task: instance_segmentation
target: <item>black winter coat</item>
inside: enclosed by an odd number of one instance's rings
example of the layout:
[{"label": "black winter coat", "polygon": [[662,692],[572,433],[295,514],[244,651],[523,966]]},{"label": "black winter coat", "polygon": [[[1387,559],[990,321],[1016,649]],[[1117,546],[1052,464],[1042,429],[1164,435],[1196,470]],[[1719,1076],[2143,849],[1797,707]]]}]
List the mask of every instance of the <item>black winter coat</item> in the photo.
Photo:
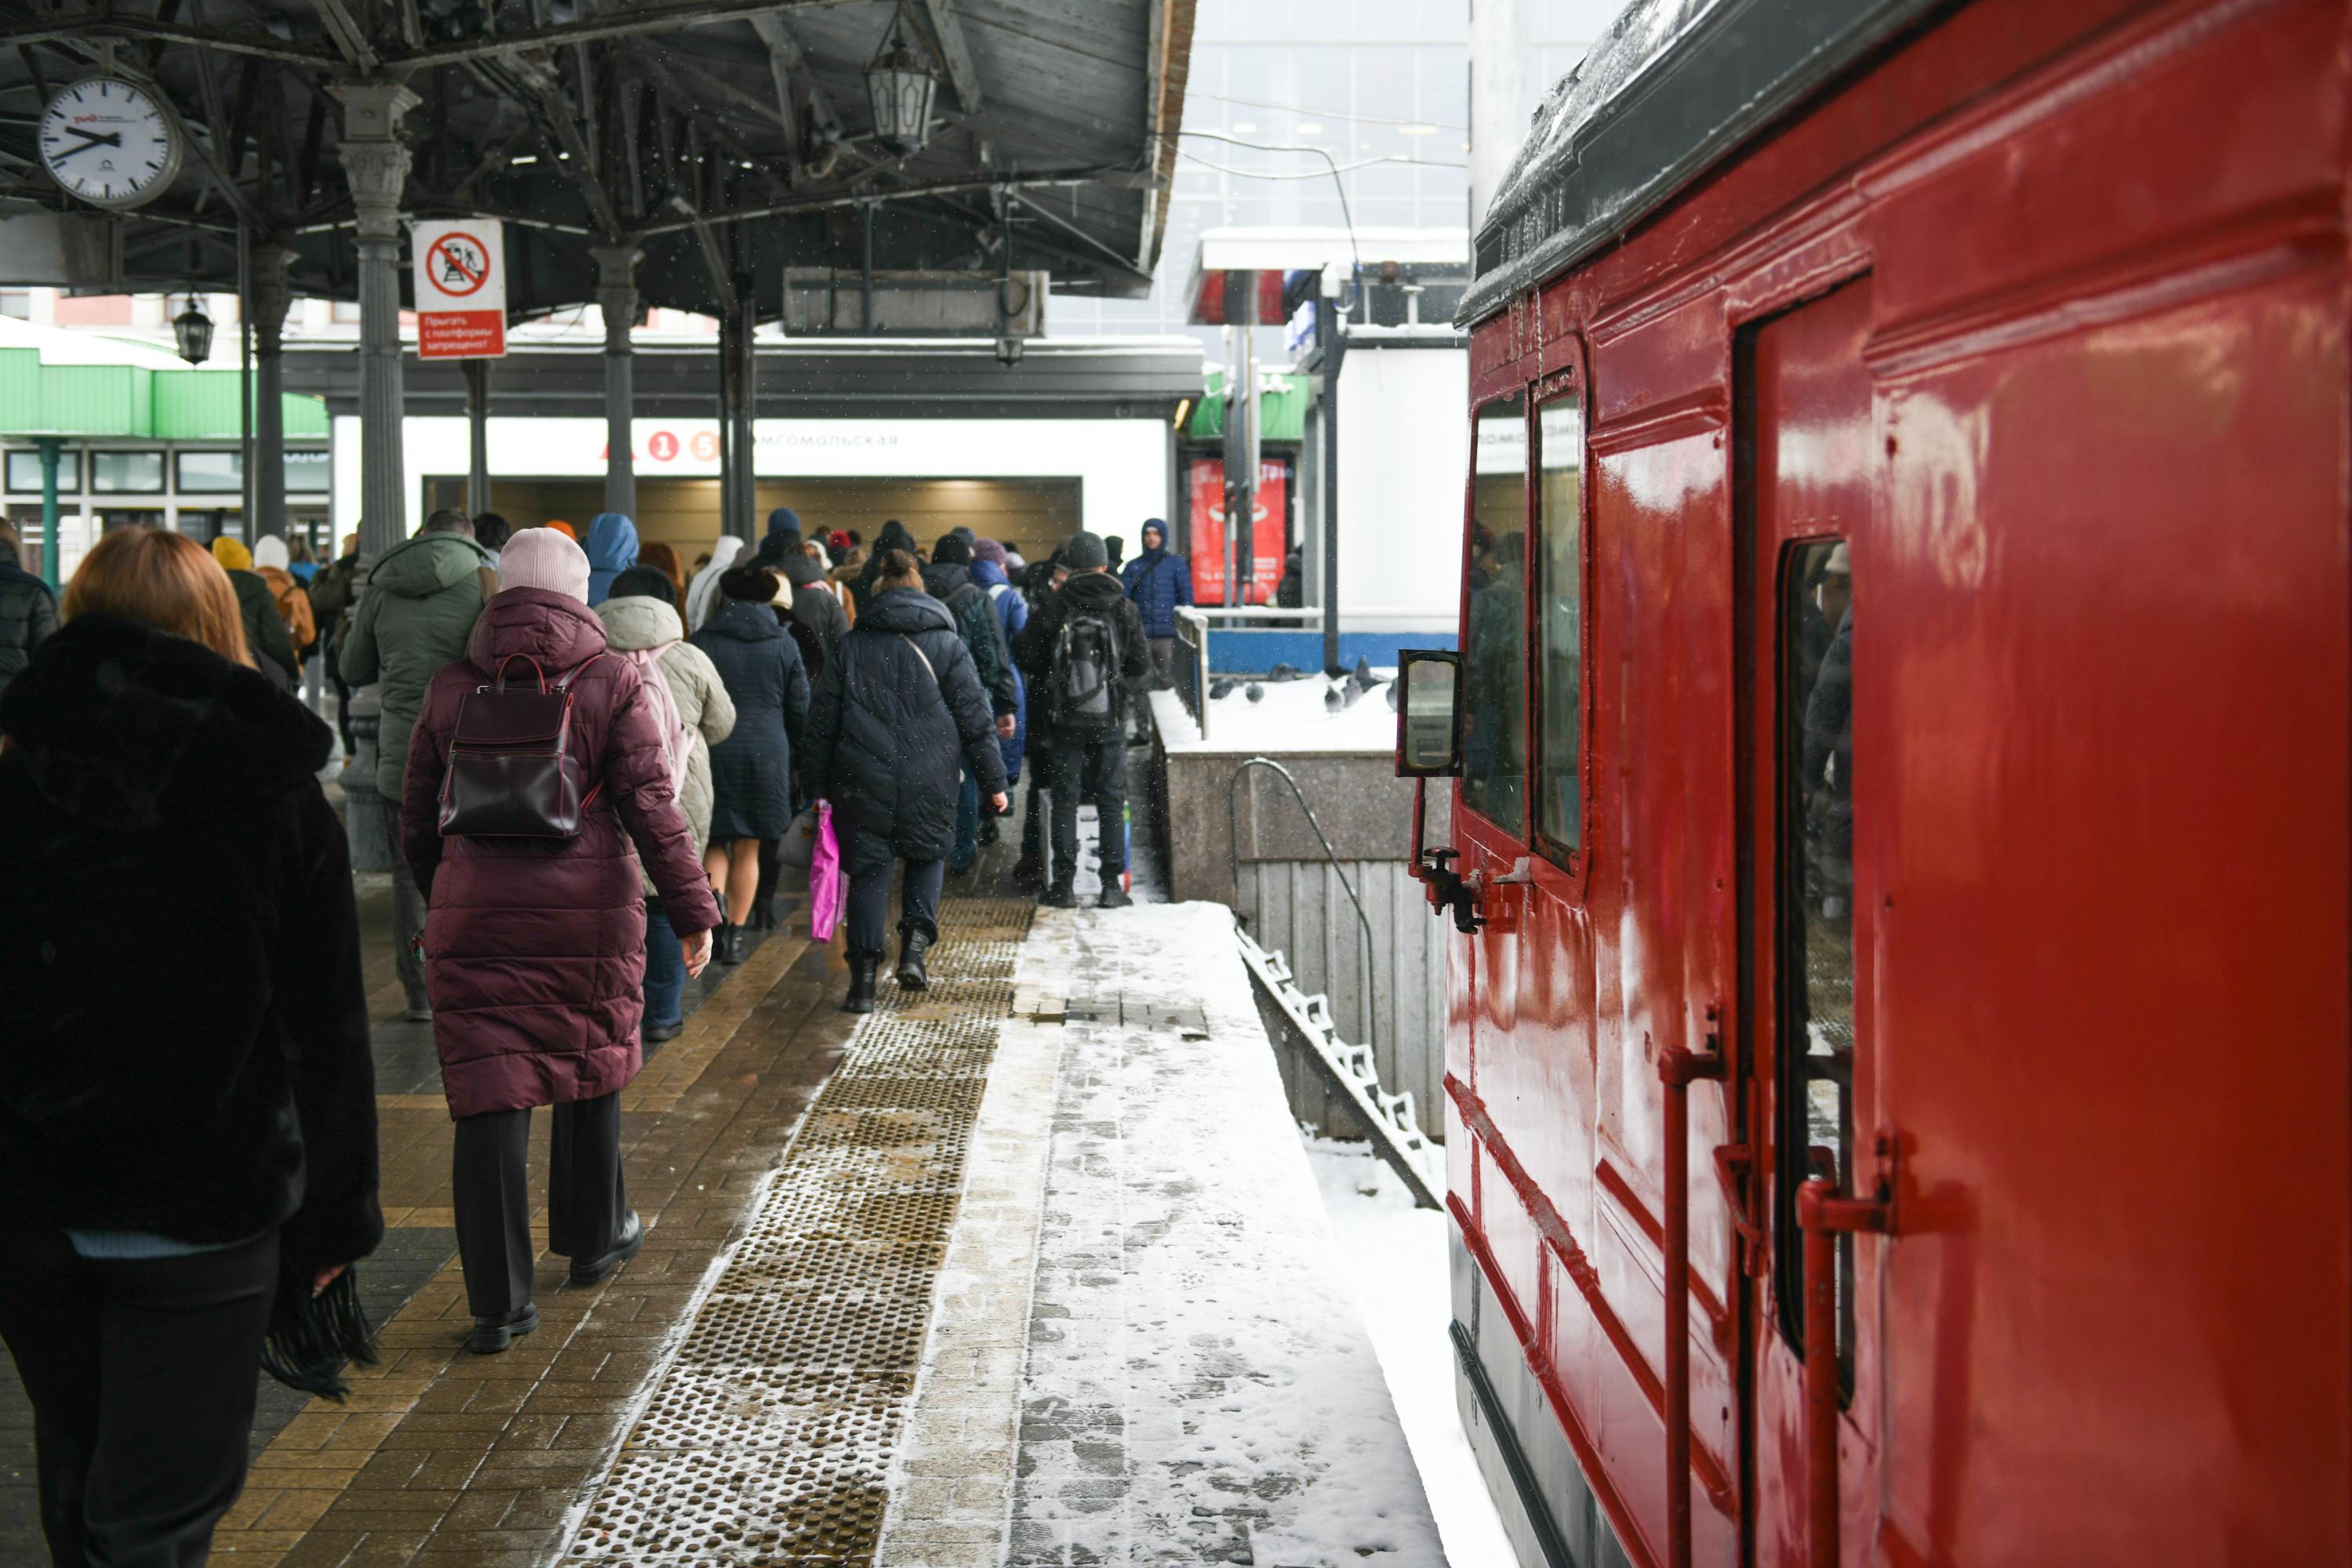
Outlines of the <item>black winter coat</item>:
[{"label": "black winter coat", "polygon": [[824,569],[804,552],[793,552],[772,565],[793,588],[793,604],[789,613],[793,621],[816,637],[824,658],[817,662],[820,668],[850,628],[846,612],[839,599],[826,589],[814,585],[825,577]]},{"label": "black winter coat", "polygon": [[16,674],[26,667],[34,649],[58,628],[57,603],[44,581],[21,569],[16,548],[0,541],[0,689],[5,689]]},{"label": "black winter coat", "polygon": [[865,607],[819,683],[811,710],[805,756],[811,786],[834,804],[845,868],[853,876],[886,871],[896,858],[923,862],[945,858],[953,845],[961,763],[968,761],[984,795],[1005,790],[1005,773],[989,700],[947,608],[925,594],[903,588],[878,593]]},{"label": "black winter coat", "polygon": [[999,619],[983,587],[973,580],[969,564],[934,563],[923,568],[924,591],[945,605],[974,660],[976,670],[997,715],[1014,715],[1020,710],[1019,690],[1015,683],[1011,654]]},{"label": "black winter coat", "polygon": [[0,756],[0,990],[9,1015],[0,1036],[0,1207],[58,1228],[147,1231],[198,1245],[235,1242],[280,1226],[286,1257],[303,1269],[356,1259],[380,1242],[376,1109],[358,928],[344,832],[315,778],[333,746],[332,730],[263,678],[192,642],[112,616],[85,613],[48,640],[0,700],[0,726],[12,743]]},{"label": "black winter coat", "polygon": [[793,816],[791,785],[793,757],[802,742],[810,707],[810,685],[799,648],[766,605],[730,600],[722,604],[688,641],[703,650],[716,666],[738,715],[734,731],[709,750],[714,797],[710,842],[782,837]]},{"label": "black winter coat", "polygon": [[[1048,592],[1014,644],[1014,655],[1029,682],[1034,730],[1051,727],[1052,665],[1061,629],[1070,606],[1077,605],[1103,613],[1112,620],[1118,646],[1120,672],[1127,694],[1136,690],[1150,668],[1143,623],[1136,604],[1127,596],[1119,580],[1107,572],[1074,573],[1059,590]],[[1123,713],[1123,708],[1114,703],[1113,712]]]},{"label": "black winter coat", "polygon": [[861,616],[866,607],[881,593],[880,579],[886,553],[894,549],[919,554],[919,548],[909,531],[902,524],[894,520],[886,523],[870,548],[866,561],[852,588],[852,595]]}]

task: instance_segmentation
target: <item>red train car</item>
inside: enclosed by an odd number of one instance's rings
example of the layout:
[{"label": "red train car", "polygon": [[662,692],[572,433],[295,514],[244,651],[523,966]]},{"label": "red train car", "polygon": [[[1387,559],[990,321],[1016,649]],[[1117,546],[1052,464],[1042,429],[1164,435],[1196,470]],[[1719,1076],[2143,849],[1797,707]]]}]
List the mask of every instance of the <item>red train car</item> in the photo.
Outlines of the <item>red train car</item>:
[{"label": "red train car", "polygon": [[1406,658],[1399,768],[1447,781],[1453,840],[1419,862],[1433,900],[1453,910],[1447,1127],[1464,1412],[1528,1564],[2341,1564],[2352,1560],[2352,282],[2347,252],[2352,26],[2344,0],[1643,0],[1552,97],[1477,239],[1462,652]]}]

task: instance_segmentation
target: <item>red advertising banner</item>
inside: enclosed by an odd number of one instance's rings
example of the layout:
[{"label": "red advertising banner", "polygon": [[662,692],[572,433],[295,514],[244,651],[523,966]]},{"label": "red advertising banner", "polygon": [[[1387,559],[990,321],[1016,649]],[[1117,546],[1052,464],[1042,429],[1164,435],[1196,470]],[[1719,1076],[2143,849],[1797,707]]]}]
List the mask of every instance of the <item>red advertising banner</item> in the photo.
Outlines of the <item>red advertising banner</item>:
[{"label": "red advertising banner", "polygon": [[[1223,604],[1225,597],[1224,559],[1225,506],[1223,465],[1219,458],[1194,459],[1190,469],[1191,565],[1196,603],[1204,606]],[[1252,578],[1246,603],[1271,605],[1282,574],[1286,549],[1287,474],[1285,464],[1262,459],[1254,510]]]}]

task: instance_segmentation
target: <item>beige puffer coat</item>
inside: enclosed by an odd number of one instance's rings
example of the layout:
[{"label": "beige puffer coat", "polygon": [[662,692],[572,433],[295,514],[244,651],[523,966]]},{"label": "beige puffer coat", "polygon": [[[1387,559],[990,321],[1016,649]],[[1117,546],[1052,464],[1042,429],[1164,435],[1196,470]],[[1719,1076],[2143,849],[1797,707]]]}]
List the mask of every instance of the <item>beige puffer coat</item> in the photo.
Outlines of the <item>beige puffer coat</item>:
[{"label": "beige puffer coat", "polygon": [[[708,845],[714,799],[709,747],[727,738],[736,724],[736,710],[715,666],[701,649],[683,641],[684,628],[677,611],[659,599],[635,596],[607,599],[594,610],[606,628],[608,647],[618,653],[667,646],[657,659],[682,721],[695,737],[679,802],[699,851]],[[645,887],[648,894],[656,891],[648,879]]]}]

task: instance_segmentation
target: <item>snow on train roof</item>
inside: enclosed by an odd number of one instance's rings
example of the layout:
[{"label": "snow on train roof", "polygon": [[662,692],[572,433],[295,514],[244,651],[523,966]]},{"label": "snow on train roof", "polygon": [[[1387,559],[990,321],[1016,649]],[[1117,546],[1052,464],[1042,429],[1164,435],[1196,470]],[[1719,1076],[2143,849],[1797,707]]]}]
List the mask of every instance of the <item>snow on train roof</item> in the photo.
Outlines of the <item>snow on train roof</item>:
[{"label": "snow on train roof", "polygon": [[1465,326],[1496,311],[1513,296],[1581,259],[1633,228],[1705,170],[1837,74],[1945,0],[1632,0],[1578,66],[1559,82],[1531,118],[1531,129],[1476,234],[1473,280],[1455,318]]}]

